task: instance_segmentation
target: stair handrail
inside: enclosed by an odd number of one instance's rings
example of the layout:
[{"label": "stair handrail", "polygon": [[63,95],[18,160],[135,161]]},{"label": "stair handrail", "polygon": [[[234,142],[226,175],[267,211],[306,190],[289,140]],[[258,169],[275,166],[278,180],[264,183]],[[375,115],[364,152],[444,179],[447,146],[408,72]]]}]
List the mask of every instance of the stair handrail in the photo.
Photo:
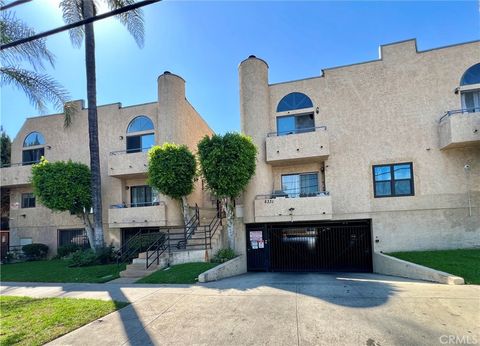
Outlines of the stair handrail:
[{"label": "stair handrail", "polygon": [[[124,244],[120,250],[117,250],[117,266],[128,261],[141,251],[143,247],[152,245],[148,243],[146,244],[142,240],[142,238],[148,238],[149,236],[156,235],[160,236],[164,234],[160,229],[159,232],[153,233],[142,233],[139,231]],[[128,247],[132,242],[137,240],[141,239],[139,243],[136,247]],[[158,239],[154,241],[155,243]]]},{"label": "stair handrail", "polygon": [[123,259],[122,258],[124,254],[128,248],[127,246],[131,244],[141,233],[140,229],[135,235],[131,237],[116,251],[117,255],[117,265],[121,263],[124,263],[125,260]]},{"label": "stair handrail", "polygon": [[[164,237],[161,237],[158,239],[147,248],[146,253],[146,269],[148,269],[156,260],[156,262],[158,266],[159,262],[160,257],[167,249],[170,250],[170,244],[169,239],[170,233],[170,229],[167,229],[165,234]],[[152,256],[152,255],[156,255],[150,263],[149,262],[149,261]],[[149,254],[150,251],[153,254]]]}]

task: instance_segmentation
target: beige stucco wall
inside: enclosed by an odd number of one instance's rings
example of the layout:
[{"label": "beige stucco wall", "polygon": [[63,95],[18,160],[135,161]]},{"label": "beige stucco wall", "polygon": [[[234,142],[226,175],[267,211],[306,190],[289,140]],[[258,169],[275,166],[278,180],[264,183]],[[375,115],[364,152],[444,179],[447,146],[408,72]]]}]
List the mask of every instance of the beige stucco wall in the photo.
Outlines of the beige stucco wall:
[{"label": "beige stucco wall", "polygon": [[[254,195],[271,193],[274,181],[274,168],[265,162],[264,151],[267,133],[276,131],[276,107],[281,98],[291,92],[302,92],[311,98],[315,110],[315,126],[327,125],[329,142],[329,155],[325,162],[325,189],[330,192],[334,219],[372,218],[374,238],[378,236],[378,242],[374,243],[375,251],[480,246],[480,148],[461,148],[440,150],[439,119],[448,110],[461,108],[460,95],[454,92],[465,70],[479,62],[480,42],[474,42],[417,53],[415,40],[381,46],[381,59],[370,62],[325,70],[322,76],[268,86],[268,91],[256,95],[249,91],[264,87],[268,82],[268,67],[261,59],[251,58],[241,63],[239,70],[242,131],[251,136],[260,149],[259,168],[244,195],[245,223],[254,223]],[[373,198],[372,164],[413,162],[415,197]],[[470,172],[463,170],[466,164],[470,165]],[[470,210],[467,196],[470,195]]]},{"label": "beige stucco wall", "polygon": [[[146,184],[146,153],[126,154],[122,152],[126,149],[126,131],[130,122],[139,115],[145,115],[151,119],[155,127],[155,144],[161,144],[166,141],[188,145],[193,151],[198,141],[205,135],[211,135],[213,132],[185,98],[185,83],[182,78],[165,72],[158,79],[158,101],[139,105],[123,107],[118,103],[98,107],[98,125],[103,206],[102,210],[106,242],[118,244],[120,240],[120,228],[108,228],[109,206],[123,202],[130,203],[129,186]],[[74,117],[72,125],[68,128],[63,127],[63,114],[57,114],[28,118],[13,141],[12,146],[12,163],[21,162],[23,141],[28,134],[34,131],[42,133],[46,141],[45,156],[48,161],[71,160],[89,164],[87,110],[83,106],[83,101],[75,101],[78,111]],[[82,226],[78,219],[65,213],[54,214],[37,203],[37,208],[12,210],[11,215],[11,245],[17,245],[20,237],[32,237],[33,241],[47,243],[55,251],[57,239],[57,230],[60,226],[73,228]],[[179,225],[183,220],[178,202],[161,195],[160,200],[166,205],[159,215],[162,224]],[[188,199],[190,204],[197,204],[202,208],[207,200],[206,208],[212,206],[198,180],[195,191]],[[10,186],[12,193],[11,204],[18,200],[21,191],[32,189],[28,186],[14,187],[19,184],[9,183],[11,174],[4,176],[2,167],[2,186]],[[22,170],[21,180],[29,169],[21,166],[15,168]],[[116,209],[113,219],[125,219]],[[139,208],[135,208],[135,213],[145,214]],[[27,215],[18,218],[18,213]],[[134,227],[134,223],[129,224]]]}]

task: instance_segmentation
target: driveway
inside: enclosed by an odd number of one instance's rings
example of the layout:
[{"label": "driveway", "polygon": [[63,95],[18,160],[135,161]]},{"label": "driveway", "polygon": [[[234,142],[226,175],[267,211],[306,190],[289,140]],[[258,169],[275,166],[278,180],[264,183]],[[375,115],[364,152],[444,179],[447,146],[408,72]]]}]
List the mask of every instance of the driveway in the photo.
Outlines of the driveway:
[{"label": "driveway", "polygon": [[104,317],[54,341],[52,345],[256,345],[262,344],[281,345],[433,345],[460,343],[480,344],[480,286],[450,286],[409,280],[371,274],[296,274],[251,273],[213,283],[190,285],[60,284],[32,285],[5,283],[1,288],[3,294],[39,296],[82,297],[123,300],[133,302],[128,307]]}]

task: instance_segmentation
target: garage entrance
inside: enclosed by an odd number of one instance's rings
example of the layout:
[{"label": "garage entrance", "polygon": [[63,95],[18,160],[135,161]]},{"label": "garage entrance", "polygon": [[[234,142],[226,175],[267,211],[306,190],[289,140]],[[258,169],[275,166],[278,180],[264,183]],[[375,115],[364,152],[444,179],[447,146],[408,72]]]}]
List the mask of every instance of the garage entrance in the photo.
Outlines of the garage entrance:
[{"label": "garage entrance", "polygon": [[247,263],[249,271],[270,271],[303,272],[314,271],[327,272],[331,271],[366,272],[372,272],[372,260],[371,227],[370,220],[356,220],[354,221],[344,221],[313,223],[263,224],[247,225]]}]

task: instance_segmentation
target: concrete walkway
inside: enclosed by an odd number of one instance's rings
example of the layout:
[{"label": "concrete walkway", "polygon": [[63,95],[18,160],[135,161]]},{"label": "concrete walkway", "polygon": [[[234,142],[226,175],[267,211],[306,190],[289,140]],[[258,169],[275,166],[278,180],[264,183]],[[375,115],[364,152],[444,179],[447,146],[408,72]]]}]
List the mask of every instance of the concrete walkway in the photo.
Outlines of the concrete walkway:
[{"label": "concrete walkway", "polygon": [[480,342],[480,286],[448,286],[370,274],[294,274],[253,273],[212,283],[191,285],[84,284],[47,284],[3,283],[0,287],[1,294],[41,297],[65,297],[111,299],[132,302],[128,307],[106,316],[54,341],[51,345],[189,345],[193,344],[214,345],[255,345],[259,344],[284,345],[433,345],[446,344],[452,338],[473,344]]}]

